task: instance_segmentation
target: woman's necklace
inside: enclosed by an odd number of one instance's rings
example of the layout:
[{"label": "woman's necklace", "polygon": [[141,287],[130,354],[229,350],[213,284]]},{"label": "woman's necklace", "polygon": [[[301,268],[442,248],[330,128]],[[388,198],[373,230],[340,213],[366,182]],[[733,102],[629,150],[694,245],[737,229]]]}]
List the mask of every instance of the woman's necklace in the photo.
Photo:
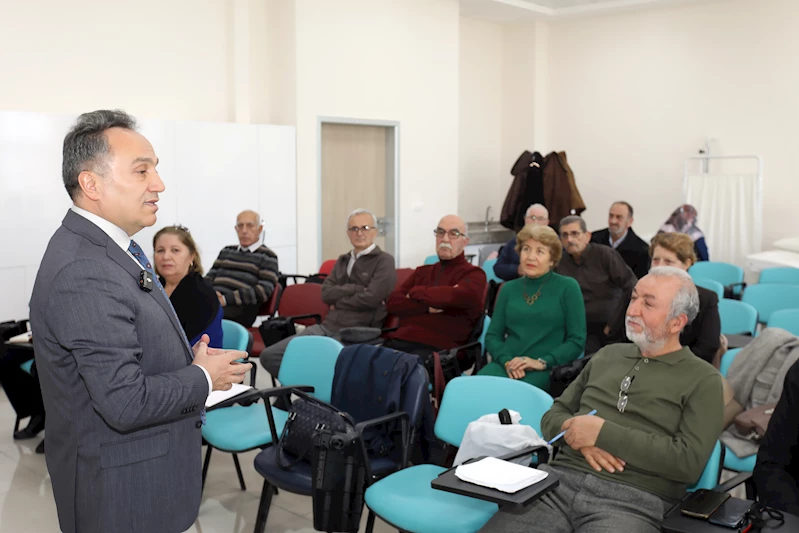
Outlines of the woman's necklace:
[{"label": "woman's necklace", "polygon": [[543,286],[547,282],[544,282],[532,296],[528,296],[526,290],[523,294],[524,298],[528,306],[534,305],[539,298],[541,294]]}]

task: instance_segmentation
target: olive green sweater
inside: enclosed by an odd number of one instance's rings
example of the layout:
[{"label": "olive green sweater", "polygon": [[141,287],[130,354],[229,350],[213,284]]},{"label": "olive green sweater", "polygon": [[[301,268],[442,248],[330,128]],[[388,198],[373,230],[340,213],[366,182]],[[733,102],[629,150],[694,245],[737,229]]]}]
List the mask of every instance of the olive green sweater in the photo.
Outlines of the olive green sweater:
[{"label": "olive green sweater", "polygon": [[[600,350],[542,419],[542,430],[547,440],[560,433],[563,422],[569,418],[597,409],[597,416],[605,420],[596,442],[596,446],[627,462],[622,473],[594,472],[581,453],[570,448],[563,439],[559,439],[559,451],[552,464],[592,473],[606,479],[628,484],[670,500],[677,500],[683,496],[687,487],[698,480],[722,430],[723,409],[722,386],[719,372],[708,363],[698,358],[687,348],[651,359],[643,359],[637,345],[615,343]],[[635,377],[628,390],[628,403],[623,414],[617,408],[621,383],[625,376]]]}]

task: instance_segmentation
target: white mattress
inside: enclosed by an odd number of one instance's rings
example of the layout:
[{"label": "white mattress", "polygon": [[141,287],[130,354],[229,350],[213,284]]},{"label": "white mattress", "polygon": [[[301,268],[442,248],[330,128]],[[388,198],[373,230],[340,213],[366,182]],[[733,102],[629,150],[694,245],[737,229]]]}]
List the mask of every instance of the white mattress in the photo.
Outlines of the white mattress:
[{"label": "white mattress", "polygon": [[748,255],[746,258],[745,267],[745,279],[747,283],[751,283],[756,282],[760,272],[766,268],[777,267],[790,267],[799,268],[799,253],[783,250],[770,250]]}]

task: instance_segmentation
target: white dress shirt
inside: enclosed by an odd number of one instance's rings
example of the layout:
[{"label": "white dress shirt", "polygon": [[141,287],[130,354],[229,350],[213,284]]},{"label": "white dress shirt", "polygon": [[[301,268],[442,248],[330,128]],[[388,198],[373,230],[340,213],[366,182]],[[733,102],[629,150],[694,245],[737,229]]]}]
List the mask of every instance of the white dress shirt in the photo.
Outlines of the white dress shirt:
[{"label": "white dress shirt", "polygon": [[[98,227],[112,239],[130,258],[135,263],[137,268],[141,269],[142,267],[138,260],[134,257],[128,249],[130,245],[131,239],[127,232],[105,219],[95,214],[73,205],[71,210],[94,224]],[[213,388],[213,383],[209,373],[205,368],[200,365],[196,365],[202,370],[209,384],[209,395]]]},{"label": "white dress shirt", "polygon": [[250,250],[248,251],[253,252],[257,251],[260,246],[260,243],[256,242],[246,247],[242,247],[241,245],[237,246],[239,251]]},{"label": "white dress shirt", "polygon": [[365,249],[361,252],[356,254],[354,248],[350,254],[350,258],[347,267],[347,272],[348,276],[351,276],[352,270],[357,259],[364,255],[368,254],[375,249],[376,245],[374,243]]}]

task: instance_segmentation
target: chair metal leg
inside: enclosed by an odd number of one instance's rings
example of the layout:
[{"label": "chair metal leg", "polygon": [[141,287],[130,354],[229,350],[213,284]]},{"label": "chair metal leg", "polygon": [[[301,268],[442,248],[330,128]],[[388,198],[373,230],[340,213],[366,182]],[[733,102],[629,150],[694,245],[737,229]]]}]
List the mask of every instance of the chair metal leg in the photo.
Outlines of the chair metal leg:
[{"label": "chair metal leg", "polygon": [[211,455],[213,448],[209,443],[207,446],[207,451],[205,456],[202,474],[202,486],[203,490],[206,479],[208,469],[210,462]]},{"label": "chair metal leg", "polygon": [[234,463],[240,484],[241,490],[246,492],[246,485],[245,483],[237,454],[233,453],[232,455]]},{"label": "chair metal leg", "polygon": [[17,416],[15,421],[14,432],[15,433],[19,431],[19,428],[21,420],[20,417]]},{"label": "chair metal leg", "polygon": [[375,515],[370,509],[368,513],[367,521],[366,526],[366,533],[373,533],[373,531],[375,520]]},{"label": "chair metal leg", "polygon": [[250,372],[250,386],[254,388],[255,388],[256,384],[257,365],[255,361],[253,361],[255,360],[251,361],[252,365],[252,368]]},{"label": "chair metal leg", "polygon": [[265,479],[263,487],[256,519],[254,533],[264,533],[273,494],[273,488]]}]

